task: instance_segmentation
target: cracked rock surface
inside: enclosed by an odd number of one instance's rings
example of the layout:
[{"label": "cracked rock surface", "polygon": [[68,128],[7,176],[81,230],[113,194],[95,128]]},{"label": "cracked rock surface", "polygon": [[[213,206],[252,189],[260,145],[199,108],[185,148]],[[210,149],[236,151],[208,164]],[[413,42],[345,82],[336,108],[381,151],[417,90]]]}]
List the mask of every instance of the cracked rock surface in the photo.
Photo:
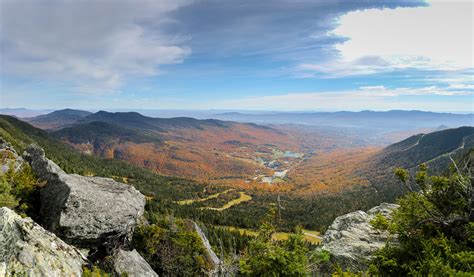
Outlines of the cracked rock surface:
[{"label": "cracked rock surface", "polygon": [[121,249],[119,249],[116,253],[113,258],[113,264],[114,270],[119,276],[126,275],[132,277],[158,277],[158,275],[145,260],[136,250],[128,251]]},{"label": "cracked rock surface", "polygon": [[27,159],[36,175],[41,179],[47,181],[46,185],[41,191],[41,203],[40,214],[43,226],[50,231],[55,233],[65,241],[78,247],[95,249],[106,248],[107,253],[127,243],[130,239],[139,218],[143,215],[145,203],[145,197],[132,186],[117,182],[110,178],[80,176],[76,174],[68,174],[52,161],[45,157],[43,149],[34,145],[27,147]]},{"label": "cracked rock surface", "polygon": [[[335,262],[344,269],[348,269],[354,272],[367,270],[370,259],[375,252],[385,246],[386,242],[390,234],[386,231],[377,230],[371,226],[370,221],[379,213],[388,218],[390,218],[393,211],[399,207],[397,204],[382,203],[366,212],[362,211],[357,211],[337,217],[326,232],[323,238],[323,244],[322,248],[330,252],[334,262]],[[392,243],[396,243],[396,238],[392,238]]]},{"label": "cracked rock surface", "polygon": [[64,242],[54,234],[44,229],[29,218],[22,218],[13,211],[5,207],[0,207],[0,276],[81,276],[82,272],[82,267],[85,263],[83,256],[76,248],[69,245]]}]

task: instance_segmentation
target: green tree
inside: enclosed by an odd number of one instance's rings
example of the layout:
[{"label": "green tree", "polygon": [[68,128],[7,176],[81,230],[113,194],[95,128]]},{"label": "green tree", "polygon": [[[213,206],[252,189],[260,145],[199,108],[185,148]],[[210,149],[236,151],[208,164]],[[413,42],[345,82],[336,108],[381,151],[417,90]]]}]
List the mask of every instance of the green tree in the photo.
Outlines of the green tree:
[{"label": "green tree", "polygon": [[16,208],[19,204],[19,200],[13,195],[11,194],[12,188],[8,181],[7,182],[6,176],[1,176],[0,181],[0,207],[4,206],[12,209]]},{"label": "green tree", "polygon": [[19,171],[14,171],[12,167],[0,177],[0,206],[5,206],[15,210],[23,216],[29,216],[35,219],[37,216],[39,205],[39,196],[38,183],[29,165],[24,163]]},{"label": "green tree", "polygon": [[[371,273],[375,275],[388,275],[445,276],[472,276],[474,272],[474,225],[470,217],[472,213],[473,190],[472,179],[454,163],[451,172],[445,176],[429,176],[425,165],[421,166],[415,178],[411,178],[409,172],[403,169],[397,169],[395,173],[410,192],[398,200],[400,207],[395,211],[389,226],[380,218],[374,221],[375,225],[387,228],[398,237],[399,244],[389,244],[377,253],[370,268]],[[461,168],[470,168],[471,159],[467,164]],[[419,188],[418,192],[415,188]]]},{"label": "green tree", "polygon": [[272,240],[272,234],[276,230],[269,222],[262,224],[257,237],[250,241],[248,249],[244,255],[240,262],[240,274],[247,276],[305,276],[308,272],[308,260],[307,256],[308,250],[303,240],[304,239],[300,228],[296,233],[289,236],[288,240],[280,242]]},{"label": "green tree", "polygon": [[170,276],[199,276],[204,275],[204,272],[208,270],[210,266],[207,260],[205,249],[200,238],[193,228],[189,221],[182,219],[157,214],[153,214],[150,220],[152,224],[138,227],[134,232],[133,245],[147,261],[150,265],[159,275]]}]

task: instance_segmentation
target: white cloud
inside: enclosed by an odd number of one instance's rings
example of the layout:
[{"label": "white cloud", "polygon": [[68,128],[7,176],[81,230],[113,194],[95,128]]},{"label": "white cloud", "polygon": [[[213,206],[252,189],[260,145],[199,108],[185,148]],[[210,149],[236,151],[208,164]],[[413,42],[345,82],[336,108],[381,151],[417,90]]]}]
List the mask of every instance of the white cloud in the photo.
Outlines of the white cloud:
[{"label": "white cloud", "polygon": [[337,35],[350,38],[345,42],[336,46],[344,61],[351,61],[367,56],[378,56],[390,62],[392,66],[402,68],[412,67],[417,68],[458,69],[473,68],[473,1],[433,1],[428,7],[385,9],[372,9],[347,13],[341,17],[339,26],[332,32]]},{"label": "white cloud", "polygon": [[160,65],[179,63],[190,53],[190,49],[183,45],[183,39],[178,36],[171,37],[161,31],[161,26],[172,22],[168,17],[169,12],[187,4],[187,1],[118,0],[114,1],[56,1],[46,2],[17,0],[13,1],[5,0],[0,3],[0,37],[2,64],[1,73],[5,75],[27,76],[32,79],[71,82],[74,90],[86,93],[105,93],[118,89],[127,78],[148,76],[158,74]]},{"label": "white cloud", "polygon": [[325,74],[331,77],[372,74],[378,72],[409,68],[435,70],[458,70],[474,68],[473,51],[473,1],[432,1],[429,6],[389,9],[370,9],[354,11],[345,14],[340,17],[338,26],[330,34],[348,39],[334,46],[339,53],[339,58],[323,64],[316,64],[310,63],[299,66],[298,70],[309,71]]},{"label": "white cloud", "polygon": [[474,91],[470,91],[465,88],[463,88],[467,90],[451,90],[452,88],[451,86],[447,88],[441,88],[437,86],[432,86],[417,88],[409,88],[403,87],[391,89],[387,88],[384,86],[367,86],[358,88],[360,90],[359,94],[362,95],[378,97],[378,96],[385,97],[401,96],[420,95],[429,95],[452,96],[457,96],[474,95]]},{"label": "white cloud", "polygon": [[299,77],[313,77],[334,78],[355,75],[364,75],[378,73],[385,71],[392,70],[388,61],[376,56],[368,56],[360,58],[353,61],[332,61],[322,64],[315,64],[307,63],[298,65],[296,70],[304,73]]},{"label": "white cloud", "polygon": [[448,87],[451,89],[463,89],[474,90],[474,85],[472,84],[452,84]]}]

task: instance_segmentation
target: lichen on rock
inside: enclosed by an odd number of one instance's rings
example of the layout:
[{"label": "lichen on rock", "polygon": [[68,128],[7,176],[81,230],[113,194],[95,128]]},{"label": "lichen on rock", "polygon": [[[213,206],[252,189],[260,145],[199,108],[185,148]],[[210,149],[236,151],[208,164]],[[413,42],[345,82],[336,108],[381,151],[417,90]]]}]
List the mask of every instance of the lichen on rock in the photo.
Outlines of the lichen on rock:
[{"label": "lichen on rock", "polygon": [[6,173],[11,169],[15,172],[16,172],[20,171],[22,167],[24,162],[23,158],[19,155],[17,153],[13,146],[1,137],[0,138],[0,166],[1,164],[0,172],[0,176]]},{"label": "lichen on rock", "polygon": [[116,274],[120,276],[125,275],[131,277],[157,277],[158,275],[145,260],[136,250],[129,251],[121,249],[118,249],[113,257],[113,268]]},{"label": "lichen on rock", "polygon": [[139,218],[143,215],[145,203],[145,197],[132,186],[117,182],[110,178],[80,176],[76,174],[68,174],[52,161],[46,158],[42,148],[32,145],[27,148],[27,158],[33,170],[40,179],[47,181],[46,185],[41,191],[41,201],[40,216],[42,220],[42,224],[47,229],[53,232],[70,244],[83,248],[92,248],[92,252],[103,251],[110,253],[115,249],[127,243],[131,236]]},{"label": "lichen on rock", "polygon": [[81,276],[82,272],[82,267],[86,261],[80,252],[75,248],[67,244],[55,235],[44,229],[29,218],[22,218],[13,211],[5,207],[0,207],[0,276]]},{"label": "lichen on rock", "polygon": [[[322,248],[330,253],[334,262],[338,264],[342,269],[354,272],[367,270],[372,255],[378,250],[384,247],[390,235],[388,231],[377,230],[369,223],[377,214],[381,214],[385,217],[390,218],[393,211],[400,206],[393,204],[383,203],[366,212],[362,211],[357,211],[337,217],[327,230],[323,238]],[[396,243],[396,238],[392,238],[392,243]]]}]

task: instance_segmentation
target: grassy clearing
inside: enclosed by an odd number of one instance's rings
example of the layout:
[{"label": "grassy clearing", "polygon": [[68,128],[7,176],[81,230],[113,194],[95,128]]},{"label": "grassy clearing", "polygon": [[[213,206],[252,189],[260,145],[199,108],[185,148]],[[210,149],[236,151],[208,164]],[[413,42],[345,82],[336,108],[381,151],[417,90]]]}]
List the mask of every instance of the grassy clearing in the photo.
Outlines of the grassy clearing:
[{"label": "grassy clearing", "polygon": [[316,244],[320,243],[322,239],[321,234],[317,231],[302,229],[305,239],[306,240],[311,243]]},{"label": "grassy clearing", "polygon": [[[124,177],[113,175],[110,177],[119,182],[121,182],[127,184],[129,183],[129,179],[128,177]],[[95,176],[91,173],[88,175],[83,175],[86,176]]]},{"label": "grassy clearing", "polygon": [[249,195],[245,194],[245,192],[238,192],[240,193],[240,197],[236,199],[234,199],[230,201],[223,206],[219,208],[209,207],[203,207],[200,209],[207,209],[211,210],[222,211],[231,207],[235,205],[239,204],[243,202],[249,201],[253,198]]},{"label": "grassy clearing", "polygon": [[[317,244],[321,242],[320,232],[309,230],[303,230],[304,238],[306,241],[312,244]],[[226,229],[230,231],[239,231],[240,234],[244,235],[253,236],[257,236],[258,232],[253,230],[242,228],[235,227],[231,226],[218,226],[218,227]],[[280,241],[287,240],[290,234],[291,233],[281,232],[276,232],[272,234],[272,239]]]},{"label": "grassy clearing", "polygon": [[227,189],[227,190],[209,196],[205,198],[193,199],[191,199],[178,201],[175,202],[179,205],[189,205],[196,202],[202,202],[215,198],[219,197],[221,194],[225,194],[231,191],[233,191],[233,189]]},{"label": "grassy clearing", "polygon": [[230,231],[239,231],[239,233],[243,235],[256,236],[258,235],[258,232],[253,230],[242,228],[230,226],[217,226],[217,227],[229,230]]}]

